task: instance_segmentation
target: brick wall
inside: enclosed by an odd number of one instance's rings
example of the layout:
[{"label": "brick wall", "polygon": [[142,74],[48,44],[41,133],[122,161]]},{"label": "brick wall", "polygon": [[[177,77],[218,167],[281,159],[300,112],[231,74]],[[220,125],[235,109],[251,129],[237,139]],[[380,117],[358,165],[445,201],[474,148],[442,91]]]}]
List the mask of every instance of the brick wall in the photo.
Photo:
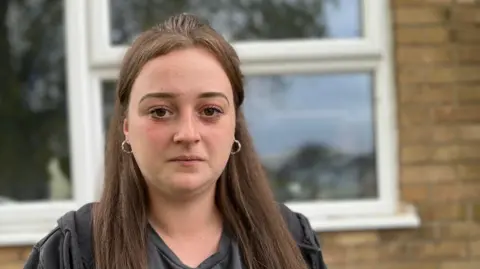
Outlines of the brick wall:
[{"label": "brick wall", "polygon": [[25,260],[27,259],[29,254],[30,254],[31,248],[32,247],[2,247],[4,248],[0,248],[0,269],[19,269],[23,268]]},{"label": "brick wall", "polygon": [[[414,203],[419,209],[422,220],[422,227],[415,230],[398,230],[328,233],[320,235],[329,269],[476,269],[480,268],[480,69],[480,2],[472,0],[391,0],[393,11],[393,22],[384,22],[392,25],[394,31],[397,79],[398,116],[400,128],[401,196],[403,200]],[[0,252],[0,269],[20,269],[31,248],[2,248]]]},{"label": "brick wall", "polygon": [[480,269],[480,63],[480,1],[466,0],[391,0],[395,46],[395,60],[398,107],[401,170],[400,175],[401,196],[403,200],[413,203],[418,207],[422,220],[422,227],[416,230],[396,230],[338,233],[323,233],[321,237],[330,269],[362,268],[395,269]]}]

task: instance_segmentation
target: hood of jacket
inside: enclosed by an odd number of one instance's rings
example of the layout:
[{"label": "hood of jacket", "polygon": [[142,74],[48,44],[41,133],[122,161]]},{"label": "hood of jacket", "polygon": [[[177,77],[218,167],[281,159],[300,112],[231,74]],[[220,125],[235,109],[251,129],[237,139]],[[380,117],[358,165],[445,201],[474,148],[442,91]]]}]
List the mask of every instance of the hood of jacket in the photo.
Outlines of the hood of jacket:
[{"label": "hood of jacket", "polygon": [[[95,203],[89,203],[74,211],[70,211],[57,220],[58,226],[35,245],[25,265],[24,269],[36,269],[40,268],[57,269],[94,269],[93,247],[92,210]],[[285,220],[290,231],[311,269],[324,269],[326,268],[318,240],[306,217],[301,214],[292,211],[284,205],[280,204],[281,213]]]}]

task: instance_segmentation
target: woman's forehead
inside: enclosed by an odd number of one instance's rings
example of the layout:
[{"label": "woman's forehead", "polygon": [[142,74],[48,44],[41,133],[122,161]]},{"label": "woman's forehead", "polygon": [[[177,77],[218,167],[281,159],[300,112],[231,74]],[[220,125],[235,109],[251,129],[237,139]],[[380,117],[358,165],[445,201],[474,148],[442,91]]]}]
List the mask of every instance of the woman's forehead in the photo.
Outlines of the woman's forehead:
[{"label": "woman's forehead", "polygon": [[167,92],[176,95],[198,95],[208,93],[220,92],[227,96],[231,97],[232,93],[232,88],[228,77],[221,65],[213,56],[206,52],[196,49],[190,49],[188,50],[176,51],[163,56],[158,57],[148,62],[141,70],[133,86],[133,91],[139,94],[144,94],[152,92]]}]

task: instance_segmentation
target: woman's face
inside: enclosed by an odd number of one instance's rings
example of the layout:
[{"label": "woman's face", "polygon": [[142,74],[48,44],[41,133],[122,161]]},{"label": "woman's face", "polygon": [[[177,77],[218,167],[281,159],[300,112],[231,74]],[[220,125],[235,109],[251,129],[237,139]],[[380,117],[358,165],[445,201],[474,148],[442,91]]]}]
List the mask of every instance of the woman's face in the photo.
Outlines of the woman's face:
[{"label": "woman's face", "polygon": [[131,146],[134,157],[151,191],[158,192],[176,197],[193,194],[214,186],[225,167],[233,147],[235,126],[235,110],[232,87],[226,74],[217,60],[205,50],[198,48],[190,48],[172,52],[166,55],[153,59],[144,66],[135,81],[131,93],[127,116],[124,122],[124,134]]}]

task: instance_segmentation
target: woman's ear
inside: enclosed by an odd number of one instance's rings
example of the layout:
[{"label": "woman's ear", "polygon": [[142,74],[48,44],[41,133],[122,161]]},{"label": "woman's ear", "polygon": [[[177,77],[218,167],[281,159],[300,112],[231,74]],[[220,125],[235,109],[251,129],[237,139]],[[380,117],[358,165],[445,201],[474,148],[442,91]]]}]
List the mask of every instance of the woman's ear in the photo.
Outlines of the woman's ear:
[{"label": "woman's ear", "polygon": [[126,117],[123,122],[123,132],[125,137],[127,138],[128,136],[128,129],[129,131],[128,121]]}]

